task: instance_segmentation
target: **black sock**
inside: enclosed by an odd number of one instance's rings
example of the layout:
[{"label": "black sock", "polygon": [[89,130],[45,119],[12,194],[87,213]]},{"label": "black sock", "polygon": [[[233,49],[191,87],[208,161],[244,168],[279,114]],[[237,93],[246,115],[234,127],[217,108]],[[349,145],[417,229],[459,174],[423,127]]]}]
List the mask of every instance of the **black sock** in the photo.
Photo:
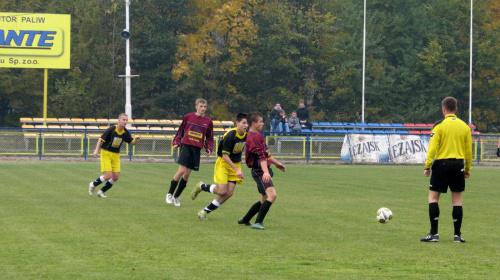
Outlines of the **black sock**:
[{"label": "black sock", "polygon": [[211,185],[203,183],[202,185],[201,183],[201,187],[200,185],[202,191],[209,192],[210,192],[210,187]]},{"label": "black sock", "polygon": [[431,227],[431,231],[430,233],[434,235],[438,233],[438,223],[440,212],[438,203],[429,203],[429,215]]},{"label": "black sock", "polygon": [[460,236],[461,234],[461,229],[463,213],[463,209],[462,206],[453,206],[452,217],[453,217],[454,227],[454,234]]},{"label": "black sock", "polygon": [[96,186],[100,185],[102,182],[99,176],[94,182],[93,180],[93,185]]},{"label": "black sock", "polygon": [[178,182],[179,181],[172,180],[171,183],[170,188],[168,192],[168,193],[172,194],[174,193],[176,188],[177,188]]},{"label": "black sock", "polygon": [[179,185],[177,189],[175,195],[174,193],[174,197],[180,197],[180,196],[185,188],[186,188],[187,182],[187,181],[183,180],[185,179],[181,177],[180,182],[179,180]]},{"label": "black sock", "polygon": [[212,203],[209,203],[211,204],[204,208],[204,210],[205,212],[210,213],[218,208],[218,206],[217,206]]},{"label": "black sock", "polygon": [[263,223],[263,221],[267,214],[272,204],[273,203],[267,200],[262,204],[262,205],[259,211],[259,213],[257,217],[255,222],[258,223]]},{"label": "black sock", "polygon": [[247,213],[243,218],[243,221],[246,222],[250,222],[250,221],[253,217],[255,214],[259,213],[259,211],[262,205],[260,201],[259,201],[250,207],[250,208]]},{"label": "black sock", "polygon": [[109,189],[114,185],[109,182],[111,181],[106,182],[106,183],[101,190],[103,192],[105,192],[109,190]]}]

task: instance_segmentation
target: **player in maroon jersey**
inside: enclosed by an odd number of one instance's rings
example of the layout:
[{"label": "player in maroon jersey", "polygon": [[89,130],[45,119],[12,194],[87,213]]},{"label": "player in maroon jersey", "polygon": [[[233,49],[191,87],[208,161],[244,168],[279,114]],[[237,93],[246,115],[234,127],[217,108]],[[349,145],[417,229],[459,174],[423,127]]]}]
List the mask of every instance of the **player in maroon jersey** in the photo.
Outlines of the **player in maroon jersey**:
[{"label": "player in maroon jersey", "polygon": [[264,138],[261,132],[264,126],[263,117],[260,113],[249,114],[248,121],[250,128],[247,134],[246,149],[246,163],[249,168],[251,168],[251,173],[253,178],[257,184],[257,189],[261,195],[261,199],[251,206],[246,215],[238,220],[239,224],[251,225],[250,221],[258,212],[258,216],[251,228],[263,230],[266,229],[262,224],[265,217],[276,197],[276,191],[272,180],[273,172],[270,166],[272,162],[278,169],[285,172],[285,166],[271,156],[270,154]]},{"label": "player in maroon jersey", "polygon": [[213,123],[211,118],[205,115],[207,107],[207,101],[203,99],[197,99],[195,104],[196,112],[186,114],[173,140],[173,150],[180,146],[180,151],[177,162],[179,166],[178,170],[173,177],[169,190],[166,196],[166,203],[170,204],[174,203],[175,206],[180,206],[180,201],[179,197],[185,188],[190,174],[192,170],[198,171],[200,163],[200,152],[202,148],[205,148],[208,157],[212,153],[214,144],[213,133]]}]

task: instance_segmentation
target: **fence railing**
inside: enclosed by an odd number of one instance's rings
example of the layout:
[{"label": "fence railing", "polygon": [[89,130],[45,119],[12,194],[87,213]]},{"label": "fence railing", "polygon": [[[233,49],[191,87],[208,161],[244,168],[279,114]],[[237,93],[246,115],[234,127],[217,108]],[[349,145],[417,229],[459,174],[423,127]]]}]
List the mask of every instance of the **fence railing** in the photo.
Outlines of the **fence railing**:
[{"label": "fence railing", "polygon": [[[84,130],[40,129],[27,130],[19,128],[0,128],[0,155],[17,156],[35,156],[41,159],[47,156],[59,156],[86,158],[91,157],[100,136],[104,130]],[[265,138],[271,153],[275,158],[295,159],[308,162],[312,160],[340,160],[345,133],[330,133],[326,132],[320,133],[294,133],[280,134],[264,132]],[[132,134],[141,136],[141,142],[137,145],[125,145],[121,151],[122,157],[128,157],[130,161],[134,158],[167,158],[176,159],[177,153],[172,148],[172,142],[175,132],[167,131],[148,131],[134,130]],[[496,154],[498,140],[500,135],[473,135],[473,160],[479,162],[485,162],[500,161]],[[215,148],[224,131],[214,132]],[[216,158],[215,152],[209,157]],[[204,149],[201,154],[204,155]]]}]

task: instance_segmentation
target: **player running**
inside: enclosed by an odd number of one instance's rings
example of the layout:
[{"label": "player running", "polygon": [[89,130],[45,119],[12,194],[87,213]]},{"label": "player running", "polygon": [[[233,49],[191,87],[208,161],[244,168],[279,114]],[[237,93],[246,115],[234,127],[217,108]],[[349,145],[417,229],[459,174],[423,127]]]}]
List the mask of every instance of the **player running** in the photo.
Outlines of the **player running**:
[{"label": "player running", "polygon": [[101,172],[105,174],[96,179],[96,180],[89,183],[89,195],[93,197],[95,187],[106,181],[106,184],[98,191],[97,196],[101,198],[108,198],[105,194],[118,180],[120,176],[120,149],[124,141],[125,142],[134,145],[140,141],[140,135],[133,139],[131,133],[126,128],[128,120],[128,115],[124,113],[121,113],[118,118],[118,124],[109,127],[101,136],[96,145],[93,155],[95,158],[99,153],[99,148],[101,148],[100,158],[101,160]]},{"label": "player running", "polygon": [[197,183],[191,193],[191,197],[194,201],[198,195],[202,191],[213,193],[219,195],[212,202],[198,213],[199,220],[205,220],[208,214],[215,210],[233,195],[235,186],[242,183],[244,176],[241,170],[241,160],[246,141],[247,131],[248,126],[247,119],[247,114],[239,113],[236,117],[236,127],[230,130],[224,134],[218,146],[217,153],[218,157],[214,167],[214,180],[215,184],[209,185],[202,182]]},{"label": "player running", "polygon": [[195,103],[196,112],[186,114],[173,140],[173,149],[175,150],[181,144],[181,148],[177,162],[179,165],[178,170],[174,175],[168,192],[166,196],[166,203],[180,206],[180,196],[187,184],[190,174],[192,170],[199,171],[201,149],[205,147],[208,157],[212,152],[214,143],[213,134],[213,124],[212,119],[205,114],[207,107],[207,101],[203,99],[197,99]]}]

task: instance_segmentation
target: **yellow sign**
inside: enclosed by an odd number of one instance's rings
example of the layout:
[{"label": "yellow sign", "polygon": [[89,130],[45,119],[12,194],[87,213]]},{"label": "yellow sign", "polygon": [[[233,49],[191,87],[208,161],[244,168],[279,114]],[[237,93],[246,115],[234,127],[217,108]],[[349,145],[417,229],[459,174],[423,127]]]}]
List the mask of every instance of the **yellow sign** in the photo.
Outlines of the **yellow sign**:
[{"label": "yellow sign", "polygon": [[36,68],[59,69],[70,69],[70,64],[71,16],[58,14],[39,14],[17,13],[0,13],[0,67],[9,68]]}]

